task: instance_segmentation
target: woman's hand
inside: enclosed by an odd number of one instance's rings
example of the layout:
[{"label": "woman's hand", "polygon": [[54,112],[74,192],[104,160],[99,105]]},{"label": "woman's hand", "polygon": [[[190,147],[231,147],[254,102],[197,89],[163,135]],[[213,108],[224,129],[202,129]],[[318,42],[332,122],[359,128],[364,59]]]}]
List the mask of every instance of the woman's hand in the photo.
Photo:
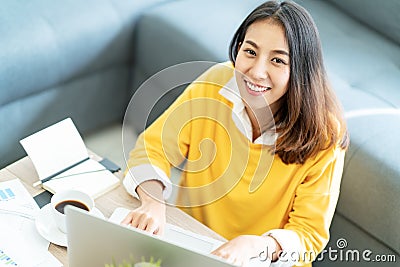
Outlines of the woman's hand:
[{"label": "woman's hand", "polygon": [[142,183],[137,189],[138,194],[142,203],[141,206],[131,211],[120,224],[130,225],[136,228],[152,233],[152,234],[163,235],[166,222],[166,214],[165,216],[166,208],[165,204],[162,200],[162,186],[160,182],[153,180]]},{"label": "woman's hand", "polygon": [[251,258],[258,257],[264,253],[268,253],[269,259],[273,260],[277,260],[277,255],[281,248],[274,238],[267,236],[245,235],[241,235],[225,243],[211,253],[212,254],[224,258],[229,263],[241,266],[248,266],[249,261]]}]

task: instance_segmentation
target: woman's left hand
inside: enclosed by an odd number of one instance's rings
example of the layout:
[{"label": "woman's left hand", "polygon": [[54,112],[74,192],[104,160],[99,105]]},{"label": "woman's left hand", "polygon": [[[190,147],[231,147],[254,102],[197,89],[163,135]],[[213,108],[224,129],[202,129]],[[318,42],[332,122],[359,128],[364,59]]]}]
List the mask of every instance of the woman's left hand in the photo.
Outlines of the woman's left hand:
[{"label": "woman's left hand", "polygon": [[259,257],[261,253],[267,251],[268,241],[265,236],[249,235],[241,235],[225,243],[211,253],[212,254],[224,258],[229,263],[241,266],[247,266],[249,262],[250,258]]}]

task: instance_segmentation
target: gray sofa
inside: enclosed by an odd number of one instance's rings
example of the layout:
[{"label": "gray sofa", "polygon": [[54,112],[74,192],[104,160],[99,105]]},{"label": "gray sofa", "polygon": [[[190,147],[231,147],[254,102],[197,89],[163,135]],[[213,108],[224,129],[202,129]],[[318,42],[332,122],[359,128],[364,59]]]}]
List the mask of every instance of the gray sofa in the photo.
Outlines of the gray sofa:
[{"label": "gray sofa", "polygon": [[24,137],[67,117],[71,117],[82,134],[93,131],[117,121],[121,122],[130,97],[132,77],[132,53],[134,45],[133,36],[135,24],[143,10],[165,1],[159,0],[133,1],[109,0],[90,0],[86,1],[70,0],[62,1],[41,0],[1,1],[0,10],[0,168],[26,155],[18,141]]},{"label": "gray sofa", "polygon": [[[148,1],[65,1],[61,3],[38,1],[14,1],[0,5],[0,88],[0,164],[4,165],[24,155],[17,140],[66,116],[72,116],[81,132],[94,131],[114,121],[121,121],[130,97],[145,80],[161,70],[178,63],[201,60],[219,62],[228,60],[228,44],[235,30],[245,15],[263,1],[257,0],[236,1],[204,0]],[[331,240],[323,254],[313,266],[399,266],[400,256],[400,157],[398,153],[400,146],[400,41],[400,2],[396,0],[377,1],[373,0],[298,0],[314,17],[321,35],[325,60],[329,77],[345,109],[351,138],[351,145],[346,157],[340,198],[331,228]],[[147,120],[150,102],[143,101],[133,108],[130,124],[137,132],[141,131],[172,102],[185,86],[180,86],[160,99]],[[169,87],[161,80],[151,88],[153,96],[163,95]],[[387,262],[371,261],[378,257]]]}]

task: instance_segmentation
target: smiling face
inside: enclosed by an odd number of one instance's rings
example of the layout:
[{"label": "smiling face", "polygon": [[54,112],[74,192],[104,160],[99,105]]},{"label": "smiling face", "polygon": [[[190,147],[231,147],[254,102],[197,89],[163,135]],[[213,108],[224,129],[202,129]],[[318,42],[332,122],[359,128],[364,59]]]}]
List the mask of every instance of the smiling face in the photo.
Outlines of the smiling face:
[{"label": "smiling face", "polygon": [[290,69],[289,50],[285,35],[284,28],[275,22],[267,19],[254,22],[248,28],[243,41],[238,48],[238,52],[235,64],[236,76],[236,80],[243,100],[247,109],[258,110],[269,106],[274,113],[277,109],[278,101],[287,91],[290,74]]}]

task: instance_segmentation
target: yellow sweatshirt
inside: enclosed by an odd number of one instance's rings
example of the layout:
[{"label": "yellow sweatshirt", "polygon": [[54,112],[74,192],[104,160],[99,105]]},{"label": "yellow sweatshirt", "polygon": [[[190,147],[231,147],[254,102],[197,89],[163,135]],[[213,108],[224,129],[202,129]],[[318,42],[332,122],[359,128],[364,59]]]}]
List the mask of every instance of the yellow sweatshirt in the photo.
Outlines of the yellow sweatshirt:
[{"label": "yellow sweatshirt", "polygon": [[329,228],[338,198],[344,158],[344,151],[335,147],[322,151],[314,158],[307,161],[303,164],[284,164],[277,155],[271,154],[269,146],[253,143],[244,136],[232,119],[232,103],[218,92],[233,77],[234,71],[230,64],[218,64],[209,70],[187,88],[177,100],[146,130],[139,136],[135,149],[130,153],[129,168],[144,164],[151,164],[161,169],[169,176],[171,166],[177,166],[186,160],[185,171],[182,176],[177,204],[188,213],[218,233],[228,239],[244,234],[261,235],[269,232],[276,238],[283,248],[290,251],[290,241],[284,240],[286,236],[294,236],[300,246],[293,245],[301,260],[298,264],[310,262],[325,246],[329,238]]}]

